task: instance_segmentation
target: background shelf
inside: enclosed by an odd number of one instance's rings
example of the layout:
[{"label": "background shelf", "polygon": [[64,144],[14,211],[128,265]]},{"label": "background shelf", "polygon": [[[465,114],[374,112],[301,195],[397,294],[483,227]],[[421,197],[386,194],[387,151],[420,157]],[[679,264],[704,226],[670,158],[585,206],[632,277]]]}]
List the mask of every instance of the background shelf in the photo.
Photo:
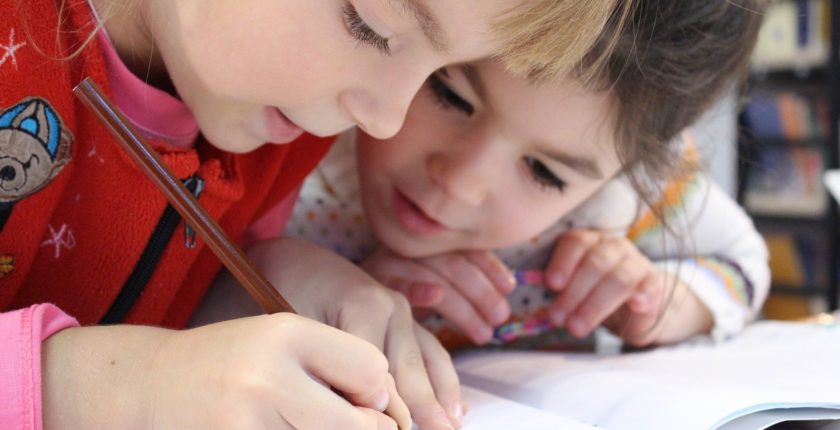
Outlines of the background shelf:
[{"label": "background shelf", "polygon": [[774,282],[770,293],[780,297],[767,305],[790,304],[797,296],[808,302],[820,298],[831,311],[838,308],[838,226],[838,205],[826,192],[822,182],[824,171],[838,168],[838,115],[840,111],[840,4],[833,7],[831,0],[780,0],[770,4],[752,63],[752,70],[747,89],[748,99],[739,116],[741,135],[739,142],[738,200],[749,212],[768,243]]}]

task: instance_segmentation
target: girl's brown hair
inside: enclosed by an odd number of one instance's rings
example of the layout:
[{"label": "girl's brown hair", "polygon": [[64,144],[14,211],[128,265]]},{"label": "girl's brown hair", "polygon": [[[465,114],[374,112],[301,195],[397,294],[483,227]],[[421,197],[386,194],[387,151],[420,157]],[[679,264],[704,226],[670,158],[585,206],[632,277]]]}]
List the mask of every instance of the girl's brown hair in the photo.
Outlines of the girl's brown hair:
[{"label": "girl's brown hair", "polygon": [[[679,132],[694,122],[721,94],[735,85],[747,75],[750,54],[755,44],[766,0],[640,0],[633,4],[628,22],[608,22],[607,31],[584,59],[583,64],[588,64],[608,53],[606,64],[601,76],[593,82],[613,95],[618,114],[615,129],[617,154],[631,182],[652,210],[652,197],[659,191],[651,188],[650,178],[657,180],[675,177],[675,169],[685,169],[686,165],[677,159],[681,148],[672,144]],[[617,42],[607,39],[611,28],[621,28]]]},{"label": "girl's brown hair", "polygon": [[[766,0],[640,0],[634,4],[627,23],[608,21],[605,33],[582,62],[584,66],[595,63],[606,54],[607,59],[601,75],[591,79],[585,75],[579,76],[584,83],[611,92],[617,114],[615,118],[616,153],[623,167],[623,172],[637,192],[648,213],[657,218],[663,227],[662,239],[665,246],[687,256],[693,254],[672,223],[691,221],[666,219],[666,213],[679,202],[660,200],[668,180],[683,180],[696,172],[695,160],[681,158],[683,146],[674,144],[679,133],[694,122],[722,93],[736,85],[747,75],[749,56],[755,44]],[[667,304],[671,302],[678,281],[676,276],[667,300],[663,302],[660,322]],[[606,39],[612,28],[621,28],[617,41]]]}]

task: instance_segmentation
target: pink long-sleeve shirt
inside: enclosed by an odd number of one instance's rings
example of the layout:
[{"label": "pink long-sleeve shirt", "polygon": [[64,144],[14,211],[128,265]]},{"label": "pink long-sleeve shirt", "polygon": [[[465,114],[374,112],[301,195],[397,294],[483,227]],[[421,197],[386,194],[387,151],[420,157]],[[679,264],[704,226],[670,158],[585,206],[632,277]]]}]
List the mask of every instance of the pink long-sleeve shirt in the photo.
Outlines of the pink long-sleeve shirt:
[{"label": "pink long-sleeve shirt", "polygon": [[0,381],[0,428],[10,430],[42,430],[41,371],[41,346],[43,341],[53,334],[65,328],[77,326],[76,320],[64,313],[52,304],[39,304],[24,309],[0,314]]},{"label": "pink long-sleeve shirt", "polygon": [[[53,305],[44,304],[0,314],[0,430],[42,430],[41,395],[41,345],[48,337],[62,329],[79,325],[75,320]],[[187,148],[193,146],[199,133],[197,122],[185,104],[173,96],[150,86],[132,74],[123,64],[104,31],[100,31],[97,36],[104,51],[111,86],[114,90],[115,102],[126,116],[145,137],[165,141],[176,147]],[[294,193],[282,203],[270,210],[247,229],[242,240],[244,244],[279,236],[295,202]],[[147,109],[151,105],[156,109]]]}]

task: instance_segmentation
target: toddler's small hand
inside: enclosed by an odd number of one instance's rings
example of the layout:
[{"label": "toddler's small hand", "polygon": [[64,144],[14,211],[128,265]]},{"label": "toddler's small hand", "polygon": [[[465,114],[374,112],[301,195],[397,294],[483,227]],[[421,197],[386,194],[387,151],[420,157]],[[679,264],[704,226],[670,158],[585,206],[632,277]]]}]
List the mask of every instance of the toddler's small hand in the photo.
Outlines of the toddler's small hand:
[{"label": "toddler's small hand", "polygon": [[492,338],[493,328],[505,322],[510,317],[510,308],[506,298],[515,286],[513,277],[505,265],[490,251],[471,251],[455,252],[419,259],[405,259],[383,248],[362,264],[366,271],[386,285],[404,293],[414,307],[425,307],[433,309],[455,325],[474,342],[478,344],[486,343]]},{"label": "toddler's small hand", "polygon": [[634,343],[652,340],[655,336],[654,329],[661,313],[668,289],[665,276],[626,238],[609,236],[600,232],[588,230],[574,230],[566,233],[560,237],[547,270],[546,285],[559,294],[551,307],[551,316],[555,324],[566,327],[569,332],[576,336],[586,336],[598,325],[610,318],[608,326],[617,334]]}]

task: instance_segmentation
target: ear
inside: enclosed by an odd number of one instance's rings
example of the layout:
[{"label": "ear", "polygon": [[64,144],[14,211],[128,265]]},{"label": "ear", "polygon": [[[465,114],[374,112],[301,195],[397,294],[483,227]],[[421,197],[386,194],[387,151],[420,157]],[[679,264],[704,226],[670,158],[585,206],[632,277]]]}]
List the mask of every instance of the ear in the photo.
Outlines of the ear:
[{"label": "ear", "polygon": [[71,131],[62,125],[60,133],[60,142],[52,166],[49,176],[48,181],[53,179],[62,169],[64,165],[68,163],[72,156],[72,146],[73,136]]}]

